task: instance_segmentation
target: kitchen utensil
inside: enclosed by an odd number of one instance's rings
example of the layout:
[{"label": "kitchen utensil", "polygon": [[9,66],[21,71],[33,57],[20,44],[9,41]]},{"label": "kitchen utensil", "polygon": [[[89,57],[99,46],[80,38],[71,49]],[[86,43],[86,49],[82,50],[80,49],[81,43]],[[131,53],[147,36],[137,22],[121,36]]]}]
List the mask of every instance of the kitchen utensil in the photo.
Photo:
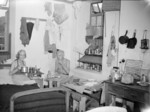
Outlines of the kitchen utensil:
[{"label": "kitchen utensil", "polygon": [[23,73],[27,73],[28,71],[28,67],[24,67],[26,66],[22,67],[21,68],[21,72]]},{"label": "kitchen utensil", "polygon": [[126,32],[124,36],[119,37],[119,42],[122,44],[126,44],[128,41],[129,37],[127,36],[128,30],[126,30]]},{"label": "kitchen utensil", "polygon": [[127,48],[133,49],[133,47],[134,49],[137,43],[136,34],[136,29],[133,34],[133,38],[128,39],[127,46]]},{"label": "kitchen utensil", "polygon": [[147,34],[147,30],[144,30],[143,35],[143,39],[141,41],[141,49],[149,49],[149,39],[146,38]]}]

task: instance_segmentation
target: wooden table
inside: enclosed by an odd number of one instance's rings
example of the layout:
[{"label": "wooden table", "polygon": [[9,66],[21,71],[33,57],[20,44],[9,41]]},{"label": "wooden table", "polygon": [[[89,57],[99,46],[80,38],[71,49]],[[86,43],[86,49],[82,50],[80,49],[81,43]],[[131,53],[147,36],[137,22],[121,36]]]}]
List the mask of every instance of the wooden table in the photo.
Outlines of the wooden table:
[{"label": "wooden table", "polygon": [[33,81],[34,79],[36,83],[37,83],[40,88],[44,88],[43,79],[44,78],[38,77],[37,78],[33,78]]},{"label": "wooden table", "polygon": [[44,88],[44,86],[43,82],[44,82],[42,77],[38,76],[34,76],[30,74],[25,75],[30,78],[29,79],[33,80],[37,83],[40,88]]},{"label": "wooden table", "polygon": [[72,94],[73,100],[73,111],[77,110],[76,109],[76,102],[78,102],[79,106],[79,112],[85,112],[86,110],[86,104],[87,106],[86,102],[89,97],[91,97],[90,95],[94,93],[92,92],[96,92],[101,90],[99,89],[103,90],[101,89],[103,85],[100,81],[98,84],[90,88],[92,89],[89,89],[89,88],[82,86],[76,85],[72,83],[70,83],[62,84],[62,86],[69,89],[71,94]]},{"label": "wooden table", "polygon": [[141,104],[148,105],[150,104],[150,86],[141,86],[137,84],[134,84],[130,85],[124,84],[119,81],[117,81],[114,83],[113,84],[110,80],[106,80],[108,81],[105,81],[105,101],[106,105],[109,105],[112,101],[111,97],[113,96],[116,97],[124,99],[129,101],[134,102],[134,112],[140,112],[140,110],[139,106],[143,105]]},{"label": "wooden table", "polygon": [[57,85],[57,87],[60,87],[60,84],[66,81],[67,81],[67,80],[69,76],[67,75],[59,75],[51,77],[45,80],[48,81],[49,85],[49,88],[53,88],[53,82],[56,81]]}]

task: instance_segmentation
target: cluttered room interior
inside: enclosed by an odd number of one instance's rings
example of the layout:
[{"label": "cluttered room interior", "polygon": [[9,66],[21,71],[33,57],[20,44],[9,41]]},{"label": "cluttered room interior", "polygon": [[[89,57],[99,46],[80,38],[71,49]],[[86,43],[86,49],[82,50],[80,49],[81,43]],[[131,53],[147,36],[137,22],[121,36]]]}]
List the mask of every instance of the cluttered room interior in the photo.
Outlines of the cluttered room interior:
[{"label": "cluttered room interior", "polygon": [[0,112],[149,112],[150,110],[150,40],[150,0],[0,0]]}]

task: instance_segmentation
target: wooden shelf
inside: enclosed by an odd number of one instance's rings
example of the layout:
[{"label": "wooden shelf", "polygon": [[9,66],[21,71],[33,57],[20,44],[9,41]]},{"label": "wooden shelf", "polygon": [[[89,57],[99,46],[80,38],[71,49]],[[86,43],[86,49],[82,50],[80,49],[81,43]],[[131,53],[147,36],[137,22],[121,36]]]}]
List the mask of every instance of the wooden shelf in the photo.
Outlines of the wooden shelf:
[{"label": "wooden shelf", "polygon": [[11,66],[11,64],[0,64],[0,69],[6,68],[10,68]]},{"label": "wooden shelf", "polygon": [[92,54],[86,54],[87,56],[96,57],[94,56],[98,57],[102,57],[102,55]]},{"label": "wooden shelf", "polygon": [[95,64],[102,65],[102,56],[95,56],[91,55],[93,56],[85,55],[79,59],[78,62],[88,63]]},{"label": "wooden shelf", "polygon": [[82,67],[77,67],[77,69],[89,72],[96,73],[100,73],[101,71],[92,70],[88,69],[80,68]]}]

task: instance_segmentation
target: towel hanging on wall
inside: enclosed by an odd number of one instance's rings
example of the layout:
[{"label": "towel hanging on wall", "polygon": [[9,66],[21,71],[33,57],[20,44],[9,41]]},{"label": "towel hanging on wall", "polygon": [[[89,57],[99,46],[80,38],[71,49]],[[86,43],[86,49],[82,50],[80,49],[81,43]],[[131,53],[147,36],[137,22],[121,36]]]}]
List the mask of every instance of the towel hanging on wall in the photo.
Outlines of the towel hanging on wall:
[{"label": "towel hanging on wall", "polygon": [[107,59],[107,65],[110,66],[111,66],[113,59],[114,61],[115,56],[113,55],[116,53],[114,53],[116,50],[116,42],[114,34],[113,33],[111,34],[110,43],[108,48]]}]

